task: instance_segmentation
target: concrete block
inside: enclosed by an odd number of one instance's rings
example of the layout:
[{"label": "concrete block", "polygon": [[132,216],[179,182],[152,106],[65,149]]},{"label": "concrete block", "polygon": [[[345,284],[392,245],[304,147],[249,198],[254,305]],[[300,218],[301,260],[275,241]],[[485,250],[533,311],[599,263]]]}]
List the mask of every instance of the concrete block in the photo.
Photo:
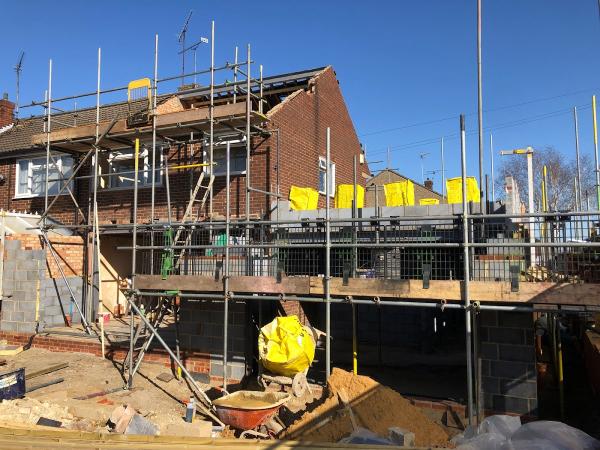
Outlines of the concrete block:
[{"label": "concrete block", "polygon": [[498,325],[498,312],[496,311],[482,311],[480,314],[479,318],[479,322],[482,327],[486,326],[492,326],[494,327]]},{"label": "concrete block", "polygon": [[46,260],[46,251],[43,249],[35,249],[37,250],[32,250],[31,253],[32,258],[36,260],[45,262]]},{"label": "concrete block", "polygon": [[521,328],[504,328],[490,327],[489,330],[489,336],[488,341],[493,342],[511,344],[525,344],[525,331]]},{"label": "concrete block", "polygon": [[531,413],[528,399],[498,395],[494,395],[493,400],[493,410],[499,412],[507,412],[521,414],[527,414]]},{"label": "concrete block", "polygon": [[26,250],[21,250],[23,251],[16,252],[15,256],[15,260],[27,260],[31,259],[31,252]]},{"label": "concrete block", "polygon": [[11,321],[16,322],[24,322],[25,313],[22,311],[13,311],[8,314],[8,315]]},{"label": "concrete block", "polygon": [[35,322],[19,322],[21,323],[17,323],[17,329],[16,331],[20,333],[31,333],[35,332],[36,324]]},{"label": "concrete block", "polygon": [[20,310],[25,312],[28,311],[35,311],[36,309],[36,302],[34,301],[20,301],[18,306],[16,307]]},{"label": "concrete block", "polygon": [[396,445],[403,447],[415,447],[415,437],[414,433],[404,429],[397,427],[388,428],[389,435],[389,439]]},{"label": "concrete block", "polygon": [[3,299],[1,303],[1,309],[2,313],[6,312],[10,312],[15,310],[16,302],[15,302],[10,299]]},{"label": "concrete block", "polygon": [[25,271],[19,271],[15,270],[14,275],[14,280],[19,281],[25,281],[28,279],[27,276],[27,272]]},{"label": "concrete block", "polygon": [[14,280],[10,279],[3,279],[3,287],[2,287],[4,295],[10,295],[14,289],[15,288],[15,284]]},{"label": "concrete block", "polygon": [[496,360],[498,359],[498,344],[486,342],[482,342],[480,345],[480,352],[481,358],[485,359]]},{"label": "concrete block", "polygon": [[39,269],[38,264],[40,263],[36,260],[32,259],[25,259],[23,260],[17,260],[16,262],[16,266],[17,270],[37,270]]},{"label": "concrete block", "polygon": [[5,276],[9,275],[6,273],[9,272],[11,273],[15,271],[16,267],[16,261],[14,260],[5,260],[4,263],[4,270]]},{"label": "concrete block", "polygon": [[[35,280],[21,281],[16,282],[16,286],[17,286],[19,290],[31,293],[31,295],[35,295],[37,291],[37,281],[34,279]],[[31,272],[28,271],[28,273],[27,271],[28,277]]]},{"label": "concrete block", "polygon": [[[23,314],[23,321],[26,322],[35,322],[36,320],[36,315],[35,311],[25,311],[21,314]],[[12,314],[16,314],[16,311],[15,313]]]},{"label": "concrete block", "polygon": [[21,249],[21,241],[17,240],[6,240],[5,243],[5,250],[8,251],[16,251]]},{"label": "concrete block", "polygon": [[494,377],[501,378],[517,379],[518,378],[532,378],[536,376],[532,365],[521,362],[492,361],[491,361],[490,371],[490,375]]},{"label": "concrete block", "polygon": [[45,314],[45,316],[50,316],[61,315],[62,313],[62,311],[59,305],[52,305],[54,306],[50,306],[46,307],[44,312]]},{"label": "concrete block", "polygon": [[499,355],[497,359],[505,361],[518,361],[522,362],[535,363],[535,351],[533,346],[522,345],[498,344],[499,351]]},{"label": "concrete block", "polygon": [[482,391],[489,394],[500,394],[500,378],[482,376]]},{"label": "concrete block", "polygon": [[0,323],[0,330],[7,332],[16,332],[17,330],[17,323],[15,322],[8,321],[2,320]]},{"label": "concrete block", "polygon": [[513,397],[518,397],[522,398],[533,399],[537,398],[537,384],[535,380],[529,381],[523,381],[512,379],[501,379],[499,382],[500,392],[501,394]]},{"label": "concrete block", "polygon": [[498,322],[499,326],[506,327],[513,327],[532,328],[534,325],[533,314],[525,312],[515,312],[500,311],[498,314]]}]

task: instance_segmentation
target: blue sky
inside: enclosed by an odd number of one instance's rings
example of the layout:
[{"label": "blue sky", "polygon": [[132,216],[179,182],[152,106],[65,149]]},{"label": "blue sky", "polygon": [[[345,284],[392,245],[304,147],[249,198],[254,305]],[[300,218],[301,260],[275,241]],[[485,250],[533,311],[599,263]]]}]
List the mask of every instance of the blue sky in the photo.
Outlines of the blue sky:
[{"label": "blue sky", "polygon": [[[2,6],[3,40],[0,50],[0,90],[14,98],[15,82],[14,65],[21,49],[26,52],[21,85],[21,104],[42,98],[48,82],[48,59],[53,58],[53,97],[95,90],[97,47],[103,47],[102,88],[121,86],[132,79],[153,75],[154,33],[159,33],[159,77],[180,73],[177,36],[188,10],[194,10],[187,42],[210,35],[210,20],[216,20],[216,62],[232,61],[234,45],[252,44],[253,59],[263,64],[266,75],[333,64],[360,138],[371,161],[386,160],[386,146],[391,146],[391,166],[420,181],[421,176],[420,153],[429,153],[424,160],[425,171],[440,170],[439,139],[444,135],[447,177],[459,175],[458,114],[467,113],[467,130],[476,130],[476,0],[317,1],[289,2],[273,1],[136,1],[98,1],[34,1],[4,2]],[[569,108],[579,106],[581,151],[593,156],[590,101],[592,93],[600,93],[599,68],[600,23],[596,0],[483,0],[483,43],[486,168],[489,168],[489,132],[493,132],[495,150],[531,145],[535,147],[555,146],[569,158],[574,153],[573,120]],[[477,135],[472,133],[467,140],[470,175],[477,173]],[[207,46],[198,49],[198,67],[209,66],[209,51]],[[436,187],[440,188],[440,173],[434,175]],[[22,109],[22,117],[31,114],[33,109]],[[103,101],[120,99],[106,96]],[[63,109],[74,106],[65,102]],[[375,164],[374,170],[386,164]]]}]

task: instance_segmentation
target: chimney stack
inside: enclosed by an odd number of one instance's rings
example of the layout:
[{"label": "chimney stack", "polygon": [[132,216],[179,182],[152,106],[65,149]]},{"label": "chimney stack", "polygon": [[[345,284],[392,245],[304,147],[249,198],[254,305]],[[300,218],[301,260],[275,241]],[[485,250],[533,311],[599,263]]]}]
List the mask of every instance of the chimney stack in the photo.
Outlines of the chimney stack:
[{"label": "chimney stack", "polygon": [[4,127],[4,126],[12,124],[14,121],[14,114],[15,104],[8,99],[8,93],[3,93],[2,99],[0,101],[0,128]]},{"label": "chimney stack", "polygon": [[433,191],[433,181],[431,179],[427,178],[424,183],[424,186],[428,189],[432,191]]}]

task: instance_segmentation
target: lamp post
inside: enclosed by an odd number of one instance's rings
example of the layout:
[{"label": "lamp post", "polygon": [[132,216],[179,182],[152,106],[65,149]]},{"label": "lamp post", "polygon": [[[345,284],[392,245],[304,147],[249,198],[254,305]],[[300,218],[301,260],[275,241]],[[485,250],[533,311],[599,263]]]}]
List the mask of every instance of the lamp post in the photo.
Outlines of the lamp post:
[{"label": "lamp post", "polygon": [[[523,149],[504,150],[499,153],[503,156],[510,155],[525,155],[527,159],[528,192],[528,214],[534,214],[534,193],[533,170],[533,166],[532,162],[534,150],[532,147],[527,147]],[[533,217],[528,217],[529,227],[529,239],[530,243],[535,243]],[[534,247],[530,247],[530,254],[531,264],[534,265],[536,260],[535,249]]]}]

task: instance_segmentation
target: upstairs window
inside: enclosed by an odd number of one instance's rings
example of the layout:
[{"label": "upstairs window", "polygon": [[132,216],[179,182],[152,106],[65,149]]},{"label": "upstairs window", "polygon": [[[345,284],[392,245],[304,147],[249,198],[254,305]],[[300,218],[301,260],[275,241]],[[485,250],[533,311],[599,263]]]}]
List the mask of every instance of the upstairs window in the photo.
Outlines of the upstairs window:
[{"label": "upstairs window", "polygon": [[[238,140],[230,142],[230,175],[244,175],[246,172],[246,147],[245,140]],[[213,148],[213,161],[215,164],[213,172],[215,176],[226,176],[226,143],[222,142],[215,144]],[[208,146],[205,146],[203,154],[203,158],[205,162],[209,162],[209,151]],[[210,173],[210,168],[206,167],[206,171]]]},{"label": "upstairs window", "polygon": [[[46,155],[37,157],[17,160],[16,169],[16,188],[15,186],[16,197],[29,197],[44,196],[46,187]],[[48,169],[48,195],[57,195],[68,179],[71,175],[73,170],[73,158],[66,155],[52,155]],[[74,183],[71,183],[71,189]]]},{"label": "upstairs window", "polygon": [[[110,175],[108,185],[111,188],[134,188],[135,166],[135,149],[125,149],[110,153],[108,158]],[[142,149],[139,154],[138,171],[138,188],[149,187],[152,185],[152,159],[151,152],[146,149]],[[162,183],[163,154],[157,147],[155,157],[156,167],[155,182],[155,186],[160,186]]]},{"label": "upstairs window", "polygon": [[[323,157],[319,157],[318,178],[318,189],[319,193],[325,195],[326,193],[326,183],[325,185],[327,166],[326,159]],[[335,187],[336,185],[335,180],[336,164],[330,161],[330,176],[329,185],[330,183],[329,193],[332,198],[335,194]]]}]

